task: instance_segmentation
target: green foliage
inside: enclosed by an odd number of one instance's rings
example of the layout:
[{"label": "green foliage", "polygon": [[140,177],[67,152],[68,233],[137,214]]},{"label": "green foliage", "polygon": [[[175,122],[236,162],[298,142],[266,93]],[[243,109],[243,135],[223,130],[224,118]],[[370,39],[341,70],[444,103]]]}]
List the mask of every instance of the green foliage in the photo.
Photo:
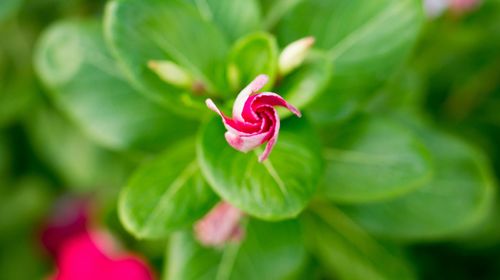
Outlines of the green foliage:
[{"label": "green foliage", "polygon": [[248,84],[259,74],[267,74],[269,77],[269,84],[263,89],[265,90],[270,88],[274,83],[276,78],[278,63],[278,48],[274,37],[267,33],[253,33],[237,41],[232,48],[229,55],[227,73],[229,81],[234,92],[238,92],[242,88]]},{"label": "green foliage", "polygon": [[240,244],[229,244],[220,249],[211,249],[200,246],[189,233],[183,232],[173,235],[168,252],[168,272],[165,279],[176,279],[195,280],[214,279],[218,280],[227,279],[257,280],[262,279],[294,279],[303,267],[306,259],[306,252],[302,241],[300,225],[295,221],[290,221],[275,223],[264,222],[252,219],[247,223],[245,241]]},{"label": "green foliage", "polygon": [[358,203],[384,199],[406,193],[420,187],[431,179],[433,166],[429,151],[419,138],[404,126],[388,118],[377,117],[367,115],[352,120],[344,127],[338,129],[334,141],[328,144],[324,151],[324,155],[327,160],[327,167],[323,181],[324,193],[330,200],[346,203]]},{"label": "green foliage", "polygon": [[230,41],[234,41],[247,34],[260,29],[261,27],[261,14],[259,5],[257,0],[187,0],[193,4],[199,11],[202,17],[218,26],[220,29]]},{"label": "green foliage", "polygon": [[130,86],[107,50],[101,34],[101,25],[96,22],[62,22],[56,24],[45,33],[39,45],[36,60],[36,64],[39,75],[53,93],[52,97],[69,116],[89,135],[105,146],[115,149],[128,149],[152,151],[161,149],[178,138],[191,133],[194,129],[194,123],[185,121],[144,97]]},{"label": "green foliage", "polygon": [[65,185],[77,191],[88,191],[96,188],[102,185],[108,186],[108,188],[119,186],[124,180],[123,176],[126,175],[130,165],[120,156],[103,149],[87,139],[81,132],[74,127],[66,120],[46,107],[40,107],[32,113],[33,120],[28,125],[28,132],[35,150],[40,157],[47,165],[51,169],[58,175]]},{"label": "green foliage", "polygon": [[[314,101],[320,98],[329,82],[332,74],[332,67],[327,57],[324,53],[317,53],[310,56],[299,69],[296,70],[284,77],[282,79],[279,83],[276,91],[280,93],[288,102],[300,109],[305,108]],[[291,114],[287,109],[280,112],[282,116],[287,116]]]},{"label": "green foliage", "polygon": [[314,208],[314,215],[311,214],[304,217],[304,223],[309,231],[308,234],[310,246],[317,254],[321,262],[339,279],[414,279],[416,278],[410,266],[400,252],[374,239],[359,227],[343,213],[334,207],[326,205],[320,205]]},{"label": "green foliage", "polygon": [[9,17],[18,10],[21,5],[23,1],[24,0],[5,0],[1,2],[0,3],[0,22],[1,22]]},{"label": "green foliage", "polygon": [[105,34],[116,56],[133,82],[138,87],[154,100],[179,113],[192,116],[199,116],[204,110],[203,98],[197,97],[191,93],[168,85],[147,67],[148,61],[153,60],[170,60],[188,70],[206,89],[211,94],[216,95],[226,91],[224,62],[228,44],[222,33],[214,24],[203,19],[199,13],[192,7],[177,1],[167,1],[117,0],[109,3],[106,11]]},{"label": "green foliage", "polygon": [[462,232],[469,229],[483,220],[490,213],[495,191],[490,168],[483,155],[462,141],[439,131],[424,126],[418,128],[418,132],[431,152],[435,166],[436,166],[432,180],[409,194],[384,202],[372,203],[356,206],[350,206],[343,208],[351,218],[371,232],[375,234],[398,239],[435,239]]},{"label": "green foliage", "polygon": [[279,139],[269,158],[261,164],[257,160],[262,150],[258,149],[245,154],[237,151],[228,145],[224,137],[224,127],[219,119],[213,119],[206,124],[198,140],[198,158],[201,169],[207,180],[218,194],[227,201],[251,215],[264,219],[274,220],[294,217],[300,213],[314,194],[321,171],[322,162],[313,131],[306,121],[292,118],[283,122],[281,126]]},{"label": "green foliage", "polygon": [[334,75],[325,94],[315,102],[310,111],[317,121],[324,122],[334,121],[353,113],[369,97],[371,93],[382,85],[385,81],[404,61],[414,43],[423,19],[420,9],[421,1],[415,0],[378,0],[372,1],[350,0],[333,1],[317,0],[299,2],[285,16],[278,28],[279,41],[285,44],[302,37],[313,35],[316,39],[316,46],[328,53],[328,59],[334,64],[335,70]]},{"label": "green foliage", "polygon": [[[0,11],[0,87],[0,270],[2,279],[44,279],[54,269],[33,244],[48,211],[58,197],[70,194],[92,199],[91,225],[97,229],[110,228],[128,249],[140,251],[166,279],[388,279],[479,278],[471,273],[479,267],[485,279],[498,279],[499,219],[496,178],[500,172],[500,109],[499,0],[483,1],[483,7],[463,13],[448,11],[439,19],[425,18],[421,0],[115,0],[106,2],[95,0],[1,0]],[[245,154],[232,148],[223,137],[226,130],[221,121],[204,103],[208,97],[224,110],[233,104],[236,94],[260,73],[271,77],[263,90],[277,93],[303,113],[303,118],[290,117],[290,112],[278,107],[281,124],[277,143],[266,162],[257,162],[264,145]],[[243,237],[214,248],[201,245],[192,229],[220,200],[229,203],[244,213],[238,225],[243,229]],[[307,36],[315,37],[315,43],[302,64],[288,74],[278,74],[279,52],[292,42]],[[186,73],[186,80],[177,82],[171,70],[159,75],[150,62],[162,62]]]},{"label": "green foliage", "polygon": [[133,175],[121,194],[119,204],[119,213],[123,225],[138,238],[161,238],[176,230],[185,228],[204,215],[216,202],[216,197],[202,176],[195,155],[195,148],[194,141],[188,140],[180,144],[172,147],[153,160],[142,165]]}]

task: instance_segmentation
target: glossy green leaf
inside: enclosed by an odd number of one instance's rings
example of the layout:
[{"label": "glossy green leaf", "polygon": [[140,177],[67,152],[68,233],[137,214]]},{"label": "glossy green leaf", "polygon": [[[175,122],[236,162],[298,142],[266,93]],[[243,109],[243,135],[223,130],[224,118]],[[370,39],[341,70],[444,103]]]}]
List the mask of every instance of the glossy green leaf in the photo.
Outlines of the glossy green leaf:
[{"label": "glossy green leaf", "polygon": [[254,220],[250,220],[247,226],[244,241],[239,244],[228,244],[222,249],[203,248],[193,238],[190,233],[179,233],[172,237],[168,253],[167,273],[163,279],[168,280],[180,279],[187,280],[228,280],[232,279],[249,280],[271,279],[275,280],[286,279],[293,279],[301,269],[306,259],[306,254],[302,239],[302,233],[297,221],[289,221],[277,223],[271,223]]},{"label": "glossy green leaf", "polygon": [[[278,31],[280,42],[284,45],[304,36],[313,36],[317,39],[315,46],[328,52],[335,69],[334,76],[325,94],[312,105],[311,112],[316,120],[322,122],[328,122],[345,117],[355,111],[365,100],[371,96],[372,92],[383,84],[390,75],[404,62],[416,39],[423,20],[421,9],[421,0],[376,0],[372,1],[350,0],[331,1],[327,0],[310,0],[299,3],[285,17],[279,26]],[[310,19],[304,22],[304,18]]]},{"label": "glossy green leaf", "polygon": [[245,154],[234,149],[226,142],[224,136],[225,130],[219,118],[215,118],[206,124],[199,138],[197,153],[202,171],[210,184],[221,197],[250,215],[269,220],[283,219],[296,216],[306,206],[316,189],[322,169],[322,163],[318,148],[319,148],[314,132],[304,119],[291,118],[282,122],[278,140],[268,159],[262,163],[258,163],[258,156],[264,150],[260,148]]},{"label": "glossy green leaf", "polygon": [[235,91],[240,90],[248,84],[260,74],[267,74],[269,77],[269,82],[263,89],[267,89],[271,88],[275,81],[278,64],[278,49],[275,38],[271,34],[260,32],[258,33],[254,33],[242,38],[236,42],[230,52],[228,64],[228,79],[234,92]]},{"label": "glossy green leaf", "polygon": [[390,201],[353,206],[343,208],[351,218],[371,232],[378,235],[406,240],[440,238],[461,232],[472,227],[485,218],[491,208],[494,195],[494,184],[489,167],[482,154],[461,140],[433,129],[421,128],[419,133],[430,150],[435,163],[435,170],[433,180],[413,192]]},{"label": "glossy green leaf", "polygon": [[[275,91],[284,97],[285,100],[296,107],[302,109],[306,107],[323,93],[330,79],[332,72],[332,65],[323,54],[315,54],[297,69],[282,79]],[[291,114],[288,110],[283,110],[279,113],[284,116],[287,116]]]},{"label": "glossy green leaf", "polygon": [[148,61],[153,60],[170,60],[184,68],[214,96],[222,96],[225,88],[225,61],[228,45],[223,35],[214,24],[203,19],[196,9],[187,3],[183,3],[179,1],[144,0],[116,0],[107,5],[105,17],[105,34],[115,54],[128,74],[128,77],[150,97],[166,106],[183,114],[199,118],[201,113],[206,112],[204,102],[205,96],[199,96],[193,93],[175,88],[163,81],[147,67]]},{"label": "glossy green leaf", "polygon": [[101,33],[101,26],[96,22],[61,22],[50,28],[41,39],[36,58],[36,64],[39,75],[52,92],[52,96],[58,104],[88,135],[107,146],[116,149],[130,149],[152,151],[161,149],[177,138],[194,132],[195,123],[187,122],[158,105],[147,99],[129,85],[106,49]]},{"label": "glossy green leaf", "polygon": [[369,202],[401,195],[420,187],[432,178],[433,164],[429,151],[417,136],[401,124],[388,118],[369,116],[361,116],[347,123],[335,133],[334,140],[323,150],[327,161],[326,170],[322,185],[324,193],[328,198],[338,202],[351,203]]},{"label": "glossy green leaf", "polygon": [[345,214],[333,206],[323,205],[317,204],[314,209],[314,214],[305,215],[303,219],[309,243],[313,252],[319,259],[323,266],[334,275],[336,279],[359,280],[374,279],[416,279],[416,278],[411,268],[397,248],[393,248],[379,242],[358,226],[351,221]]},{"label": "glossy green leaf", "polygon": [[165,237],[173,231],[187,227],[200,218],[215,204],[217,198],[202,176],[196,158],[194,141],[189,140],[172,147],[153,160],[142,165],[132,176],[126,187],[122,191],[119,202],[119,213],[121,221],[128,231],[139,238],[160,238]]},{"label": "glossy green leaf", "polygon": [[214,22],[224,33],[229,40],[234,41],[243,36],[249,33],[259,30],[261,25],[261,15],[260,6],[258,0],[187,0],[196,6],[200,13],[206,20]]}]

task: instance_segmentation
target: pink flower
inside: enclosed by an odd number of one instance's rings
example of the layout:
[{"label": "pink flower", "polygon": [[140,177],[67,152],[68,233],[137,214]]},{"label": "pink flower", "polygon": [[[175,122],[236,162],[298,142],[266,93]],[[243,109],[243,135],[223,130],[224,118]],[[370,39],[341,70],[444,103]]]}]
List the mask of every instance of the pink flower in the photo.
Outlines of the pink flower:
[{"label": "pink flower", "polygon": [[227,241],[239,241],[243,238],[244,232],[240,225],[240,221],[244,214],[238,209],[226,202],[220,202],[203,218],[195,224],[195,234],[197,238],[203,245],[217,247],[223,246]]},{"label": "pink flower", "polygon": [[44,223],[41,234],[41,242],[55,260],[57,267],[56,274],[46,279],[61,280],[78,280],[89,279],[102,280],[106,279],[143,280],[150,280],[154,278],[152,271],[140,258],[131,254],[117,250],[113,239],[104,233],[95,231],[89,232],[90,214],[90,203],[89,199],[65,197],[57,202],[52,213]]},{"label": "pink flower", "polygon": [[65,197],[57,201],[50,217],[44,222],[40,238],[42,243],[45,248],[53,257],[57,258],[65,242],[73,237],[78,235],[86,231],[87,225],[89,218],[89,203],[86,199],[78,198]]},{"label": "pink flower", "polygon": [[67,241],[61,251],[57,263],[58,270],[52,279],[57,280],[85,280],[89,279],[98,280],[111,280],[115,279],[128,280],[149,280],[154,279],[153,275],[149,267],[139,257],[126,253],[115,251],[113,252],[111,248],[113,247],[112,240],[96,233],[92,234],[85,232]]},{"label": "pink flower", "polygon": [[457,13],[462,13],[471,11],[477,7],[481,4],[481,0],[451,0],[450,7],[451,10]]},{"label": "pink flower", "polygon": [[233,119],[226,116],[219,110],[211,99],[206,99],[206,105],[212,110],[220,115],[227,130],[225,137],[228,143],[234,148],[242,152],[247,152],[256,148],[262,144],[267,142],[266,148],[259,158],[260,162],[264,161],[269,155],[277,140],[280,126],[280,120],[277,112],[273,106],[280,106],[286,108],[299,117],[301,116],[299,110],[286,102],[282,97],[275,93],[269,92],[258,92],[268,81],[267,75],[259,75],[246,87],[240,92],[235,101],[233,107]]}]

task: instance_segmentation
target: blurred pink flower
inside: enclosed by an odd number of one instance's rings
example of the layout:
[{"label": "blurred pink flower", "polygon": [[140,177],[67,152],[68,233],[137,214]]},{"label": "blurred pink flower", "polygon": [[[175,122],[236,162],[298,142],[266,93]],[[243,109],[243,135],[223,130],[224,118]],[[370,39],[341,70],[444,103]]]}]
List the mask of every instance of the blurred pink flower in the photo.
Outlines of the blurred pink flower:
[{"label": "blurred pink flower", "polygon": [[64,197],[57,201],[51,214],[42,226],[42,231],[40,235],[41,241],[46,250],[56,259],[65,241],[86,231],[88,219],[89,205],[88,200],[81,198],[76,198]]},{"label": "blurred pink flower", "polygon": [[242,227],[241,229],[240,221],[244,214],[238,209],[226,202],[220,202],[206,215],[199,221],[195,225],[195,234],[197,238],[203,245],[207,246],[220,247],[230,241],[240,241],[243,237],[244,233]]},{"label": "blurred pink flower", "polygon": [[95,231],[89,233],[90,207],[90,201],[87,199],[66,197],[59,200],[56,204],[50,217],[44,223],[40,237],[43,245],[55,260],[57,268],[55,274],[47,279],[60,280],[81,280],[85,279],[102,280],[106,279],[143,280],[150,280],[154,278],[152,271],[140,258],[129,253],[118,251],[111,236]]},{"label": "blurred pink flower", "polygon": [[92,234],[85,232],[69,240],[64,244],[57,262],[57,271],[55,275],[52,279],[57,280],[112,280],[116,279],[125,280],[150,280],[154,278],[150,268],[138,257],[128,253],[116,252],[111,251],[112,241],[97,234]]},{"label": "blurred pink flower", "polygon": [[481,4],[481,0],[450,0],[450,9],[455,12],[457,13],[461,13],[468,12],[473,10]]},{"label": "blurred pink flower", "polygon": [[437,17],[444,13],[445,11],[450,10],[455,13],[461,14],[472,11],[480,5],[482,1],[480,0],[424,0],[424,9],[428,17],[433,18]]},{"label": "blurred pink flower", "polygon": [[269,92],[258,92],[268,81],[267,75],[259,75],[246,87],[240,92],[235,101],[233,106],[232,119],[226,116],[219,110],[211,99],[207,99],[206,103],[209,108],[220,115],[227,130],[225,137],[228,143],[237,150],[243,152],[247,152],[256,148],[267,141],[266,148],[259,158],[260,162],[264,161],[269,155],[277,140],[280,127],[280,120],[277,112],[273,106],[280,106],[286,108],[299,117],[301,116],[299,110],[286,102],[282,97],[275,93]]}]

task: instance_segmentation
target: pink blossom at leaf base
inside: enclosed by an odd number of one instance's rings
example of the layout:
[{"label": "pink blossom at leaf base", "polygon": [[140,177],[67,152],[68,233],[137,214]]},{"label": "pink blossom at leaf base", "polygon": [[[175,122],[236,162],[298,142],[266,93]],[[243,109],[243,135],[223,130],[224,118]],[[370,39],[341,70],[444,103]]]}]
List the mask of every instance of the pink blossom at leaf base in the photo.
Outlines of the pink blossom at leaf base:
[{"label": "pink blossom at leaf base", "polygon": [[196,223],[194,228],[195,234],[200,243],[206,246],[216,247],[220,247],[231,241],[241,241],[244,235],[244,232],[240,224],[240,221],[244,214],[238,209],[226,202],[220,202],[205,216],[201,220]]},{"label": "pink blossom at leaf base", "polygon": [[225,134],[225,139],[231,146],[237,150],[245,153],[254,149],[267,142],[264,152],[259,157],[260,162],[266,160],[271,152],[277,140],[280,127],[280,120],[277,112],[275,106],[285,107],[297,116],[301,117],[300,111],[285,101],[282,97],[275,93],[271,92],[258,92],[268,81],[268,75],[259,75],[246,87],[238,94],[233,106],[232,118],[227,117],[222,111],[221,112],[210,98],[206,100],[207,107],[221,116],[224,125],[227,130]]},{"label": "pink blossom at leaf base", "polygon": [[111,280],[115,279],[128,280],[149,280],[154,279],[152,271],[145,262],[138,257],[131,254],[120,252],[110,252],[109,249],[113,247],[109,238],[103,238],[101,234],[85,232],[67,241],[61,251],[57,263],[57,271],[55,275],[52,279],[57,280],[85,280],[89,279],[98,280]]},{"label": "pink blossom at leaf base", "polygon": [[88,199],[83,198],[63,197],[56,202],[52,211],[52,213],[43,223],[40,235],[41,242],[45,249],[56,259],[65,242],[73,237],[85,232],[86,232],[89,216],[88,212],[90,207]]},{"label": "pink blossom at leaf base", "polygon": [[453,12],[458,13],[465,13],[473,10],[478,7],[481,3],[481,0],[449,0],[450,2],[450,8]]}]

